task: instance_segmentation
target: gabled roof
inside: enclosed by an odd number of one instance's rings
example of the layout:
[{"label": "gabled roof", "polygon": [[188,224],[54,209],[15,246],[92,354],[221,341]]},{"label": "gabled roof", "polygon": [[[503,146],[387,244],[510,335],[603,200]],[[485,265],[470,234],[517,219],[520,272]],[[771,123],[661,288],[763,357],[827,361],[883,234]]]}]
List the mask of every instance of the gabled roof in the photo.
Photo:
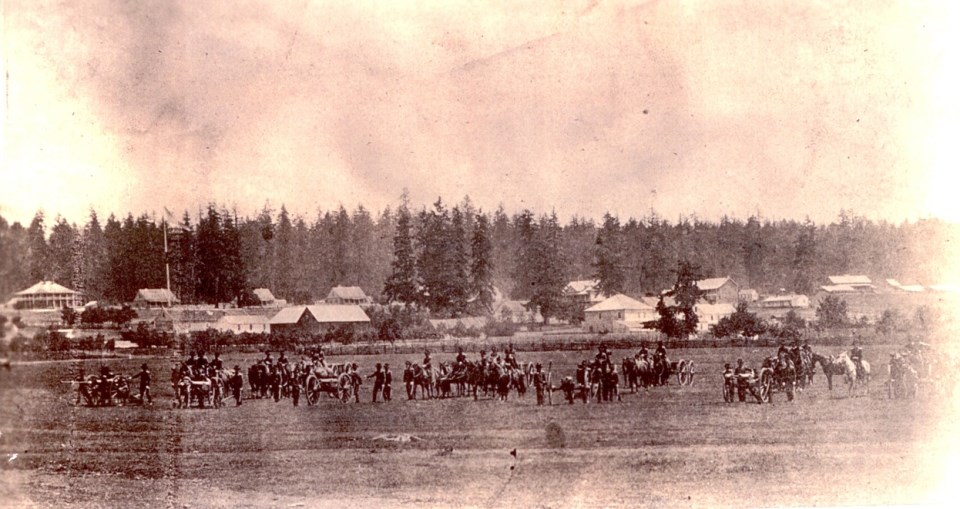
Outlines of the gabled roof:
[{"label": "gabled roof", "polygon": [[578,280],[569,282],[564,289],[563,292],[568,295],[582,294],[586,294],[595,290],[599,283],[597,280]]},{"label": "gabled roof", "polygon": [[275,297],[269,289],[265,288],[258,288],[253,290],[253,293],[258,299],[261,303],[267,303],[276,301]]},{"label": "gabled roof", "polygon": [[836,276],[829,276],[828,279],[832,285],[869,285],[873,283],[870,278],[864,275],[840,275]]},{"label": "gabled roof", "polygon": [[732,304],[726,303],[711,304],[707,303],[699,303],[695,305],[696,314],[713,315],[731,315],[737,311]]},{"label": "gabled roof", "polygon": [[819,288],[823,291],[829,293],[855,293],[858,291],[853,286],[847,285],[824,285]]},{"label": "gabled roof", "polygon": [[139,289],[134,301],[159,302],[164,303],[169,302],[179,302],[179,300],[173,293],[173,292],[167,289]]},{"label": "gabled roof", "polygon": [[271,322],[270,318],[260,315],[226,315],[217,320],[217,323],[228,325],[266,324]]},{"label": "gabled roof", "polygon": [[286,307],[279,310],[269,321],[270,324],[294,324],[298,322],[306,309],[306,306],[293,306],[291,307]]},{"label": "gabled roof", "polygon": [[720,278],[710,278],[697,281],[697,286],[699,290],[705,291],[709,291],[718,289],[727,283],[733,281],[728,277],[722,277]]},{"label": "gabled roof", "polygon": [[309,312],[319,323],[366,323],[370,321],[363,309],[356,305],[342,305],[325,304],[321,305],[295,306],[282,308],[279,312],[270,319],[269,324],[296,324],[305,312]]},{"label": "gabled roof", "polygon": [[361,288],[357,286],[334,286],[327,295],[327,299],[363,300],[368,298]]},{"label": "gabled roof", "polygon": [[28,288],[14,294],[17,296],[35,295],[56,294],[76,294],[77,292],[61,285],[53,281],[41,281]]},{"label": "gabled roof", "polygon": [[623,294],[617,294],[585,310],[585,312],[599,312],[608,311],[631,310],[652,310],[654,308],[644,303],[629,297]]}]

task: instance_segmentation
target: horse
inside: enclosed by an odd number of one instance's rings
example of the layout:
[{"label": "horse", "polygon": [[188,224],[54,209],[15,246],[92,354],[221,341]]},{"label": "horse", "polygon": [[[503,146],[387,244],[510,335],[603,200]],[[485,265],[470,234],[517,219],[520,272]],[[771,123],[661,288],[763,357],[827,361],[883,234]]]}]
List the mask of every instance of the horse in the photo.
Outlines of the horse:
[{"label": "horse", "polygon": [[634,366],[637,379],[642,387],[647,388],[656,384],[658,376],[654,367],[654,363],[652,359],[640,359],[635,361]]},{"label": "horse", "polygon": [[856,365],[849,357],[846,352],[842,352],[840,355],[827,357],[817,353],[812,353],[812,365],[819,363],[828,381],[828,389],[832,391],[832,378],[835,374],[844,376],[848,386],[848,393],[854,394],[858,386],[862,386],[868,390],[867,384],[870,376],[870,364],[865,360],[861,360],[861,364],[863,369],[863,377],[860,377],[857,372]]}]

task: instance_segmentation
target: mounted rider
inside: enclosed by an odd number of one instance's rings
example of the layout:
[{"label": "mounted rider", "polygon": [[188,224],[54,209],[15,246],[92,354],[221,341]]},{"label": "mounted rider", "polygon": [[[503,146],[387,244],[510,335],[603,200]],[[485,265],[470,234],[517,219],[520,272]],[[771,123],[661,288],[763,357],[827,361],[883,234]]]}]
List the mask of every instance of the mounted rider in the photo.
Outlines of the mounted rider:
[{"label": "mounted rider", "polygon": [[459,347],[461,348],[458,348],[458,354],[456,357],[456,361],[458,364],[461,363],[465,363],[466,361],[466,357],[463,351],[463,347]]},{"label": "mounted rider", "polygon": [[648,355],[647,343],[644,341],[641,345],[641,347],[639,351],[638,350],[637,358],[642,358],[646,359]]},{"label": "mounted rider", "polygon": [[429,350],[425,350],[425,353],[424,358],[422,363],[422,367],[424,370],[429,372],[432,371],[432,363]]},{"label": "mounted rider", "polygon": [[657,347],[654,353],[654,359],[656,360],[665,361],[667,357],[667,351],[662,340],[657,340]]}]

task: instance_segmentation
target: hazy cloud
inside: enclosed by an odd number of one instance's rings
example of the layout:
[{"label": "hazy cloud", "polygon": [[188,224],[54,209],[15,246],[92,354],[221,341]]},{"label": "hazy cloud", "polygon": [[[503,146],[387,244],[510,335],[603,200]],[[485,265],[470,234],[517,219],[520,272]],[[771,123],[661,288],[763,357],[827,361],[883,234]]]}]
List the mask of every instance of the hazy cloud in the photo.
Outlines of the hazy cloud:
[{"label": "hazy cloud", "polygon": [[315,209],[362,203],[375,209],[395,202],[405,186],[419,203],[470,195],[480,206],[525,207],[598,216],[607,210],[639,217],[652,207],[668,217],[687,212],[713,218],[723,214],[831,218],[842,208],[896,220],[928,214],[950,215],[934,191],[943,186],[937,169],[952,160],[933,144],[957,110],[934,86],[948,62],[943,38],[956,12],[914,3],[866,4],[738,2],[658,2],[446,3],[428,8],[417,3],[216,2],[5,2],[6,87],[3,179],[22,191],[0,197],[0,213],[23,221],[39,206],[80,221],[90,205],[104,211],[190,209],[212,199],[252,213],[267,200],[312,216]]}]

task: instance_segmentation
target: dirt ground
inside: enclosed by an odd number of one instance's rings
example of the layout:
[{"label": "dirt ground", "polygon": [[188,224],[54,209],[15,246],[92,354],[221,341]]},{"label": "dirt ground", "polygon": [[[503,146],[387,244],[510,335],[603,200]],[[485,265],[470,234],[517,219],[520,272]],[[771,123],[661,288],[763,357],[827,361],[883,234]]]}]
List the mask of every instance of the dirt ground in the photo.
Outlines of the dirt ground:
[{"label": "dirt ground", "polygon": [[[876,371],[870,395],[850,397],[842,386],[829,393],[822,375],[791,404],[779,394],[773,405],[725,404],[721,396],[721,365],[742,356],[755,365],[768,352],[739,349],[694,349],[671,354],[696,360],[698,373],[693,387],[672,386],[625,394],[619,403],[566,404],[558,391],[551,406],[537,407],[533,393],[504,402],[463,398],[407,402],[400,381],[403,361],[414,356],[361,357],[331,361],[355,360],[367,374],[375,362],[390,362],[395,371],[394,402],[371,404],[369,380],[360,403],[343,404],[324,397],[316,407],[293,407],[290,401],[249,400],[217,410],[174,409],[168,382],[171,359],[150,359],[156,403],[153,407],[93,408],[74,406],[68,383],[81,363],[16,364],[11,372],[0,372],[0,500],[9,507],[388,507],[413,505],[431,507],[754,507],[939,504],[952,506],[949,486],[958,477],[955,398],[944,396],[907,401],[889,401],[882,392],[882,360],[893,346],[866,352]],[[522,356],[552,366],[554,384],[593,352],[549,352]],[[114,370],[132,375],[143,359],[108,362]],[[226,358],[227,364],[249,365],[252,356]],[[88,373],[98,370],[97,360],[82,361]],[[382,440],[403,434],[415,437],[409,442]],[[614,352],[617,361],[628,352]]]}]

